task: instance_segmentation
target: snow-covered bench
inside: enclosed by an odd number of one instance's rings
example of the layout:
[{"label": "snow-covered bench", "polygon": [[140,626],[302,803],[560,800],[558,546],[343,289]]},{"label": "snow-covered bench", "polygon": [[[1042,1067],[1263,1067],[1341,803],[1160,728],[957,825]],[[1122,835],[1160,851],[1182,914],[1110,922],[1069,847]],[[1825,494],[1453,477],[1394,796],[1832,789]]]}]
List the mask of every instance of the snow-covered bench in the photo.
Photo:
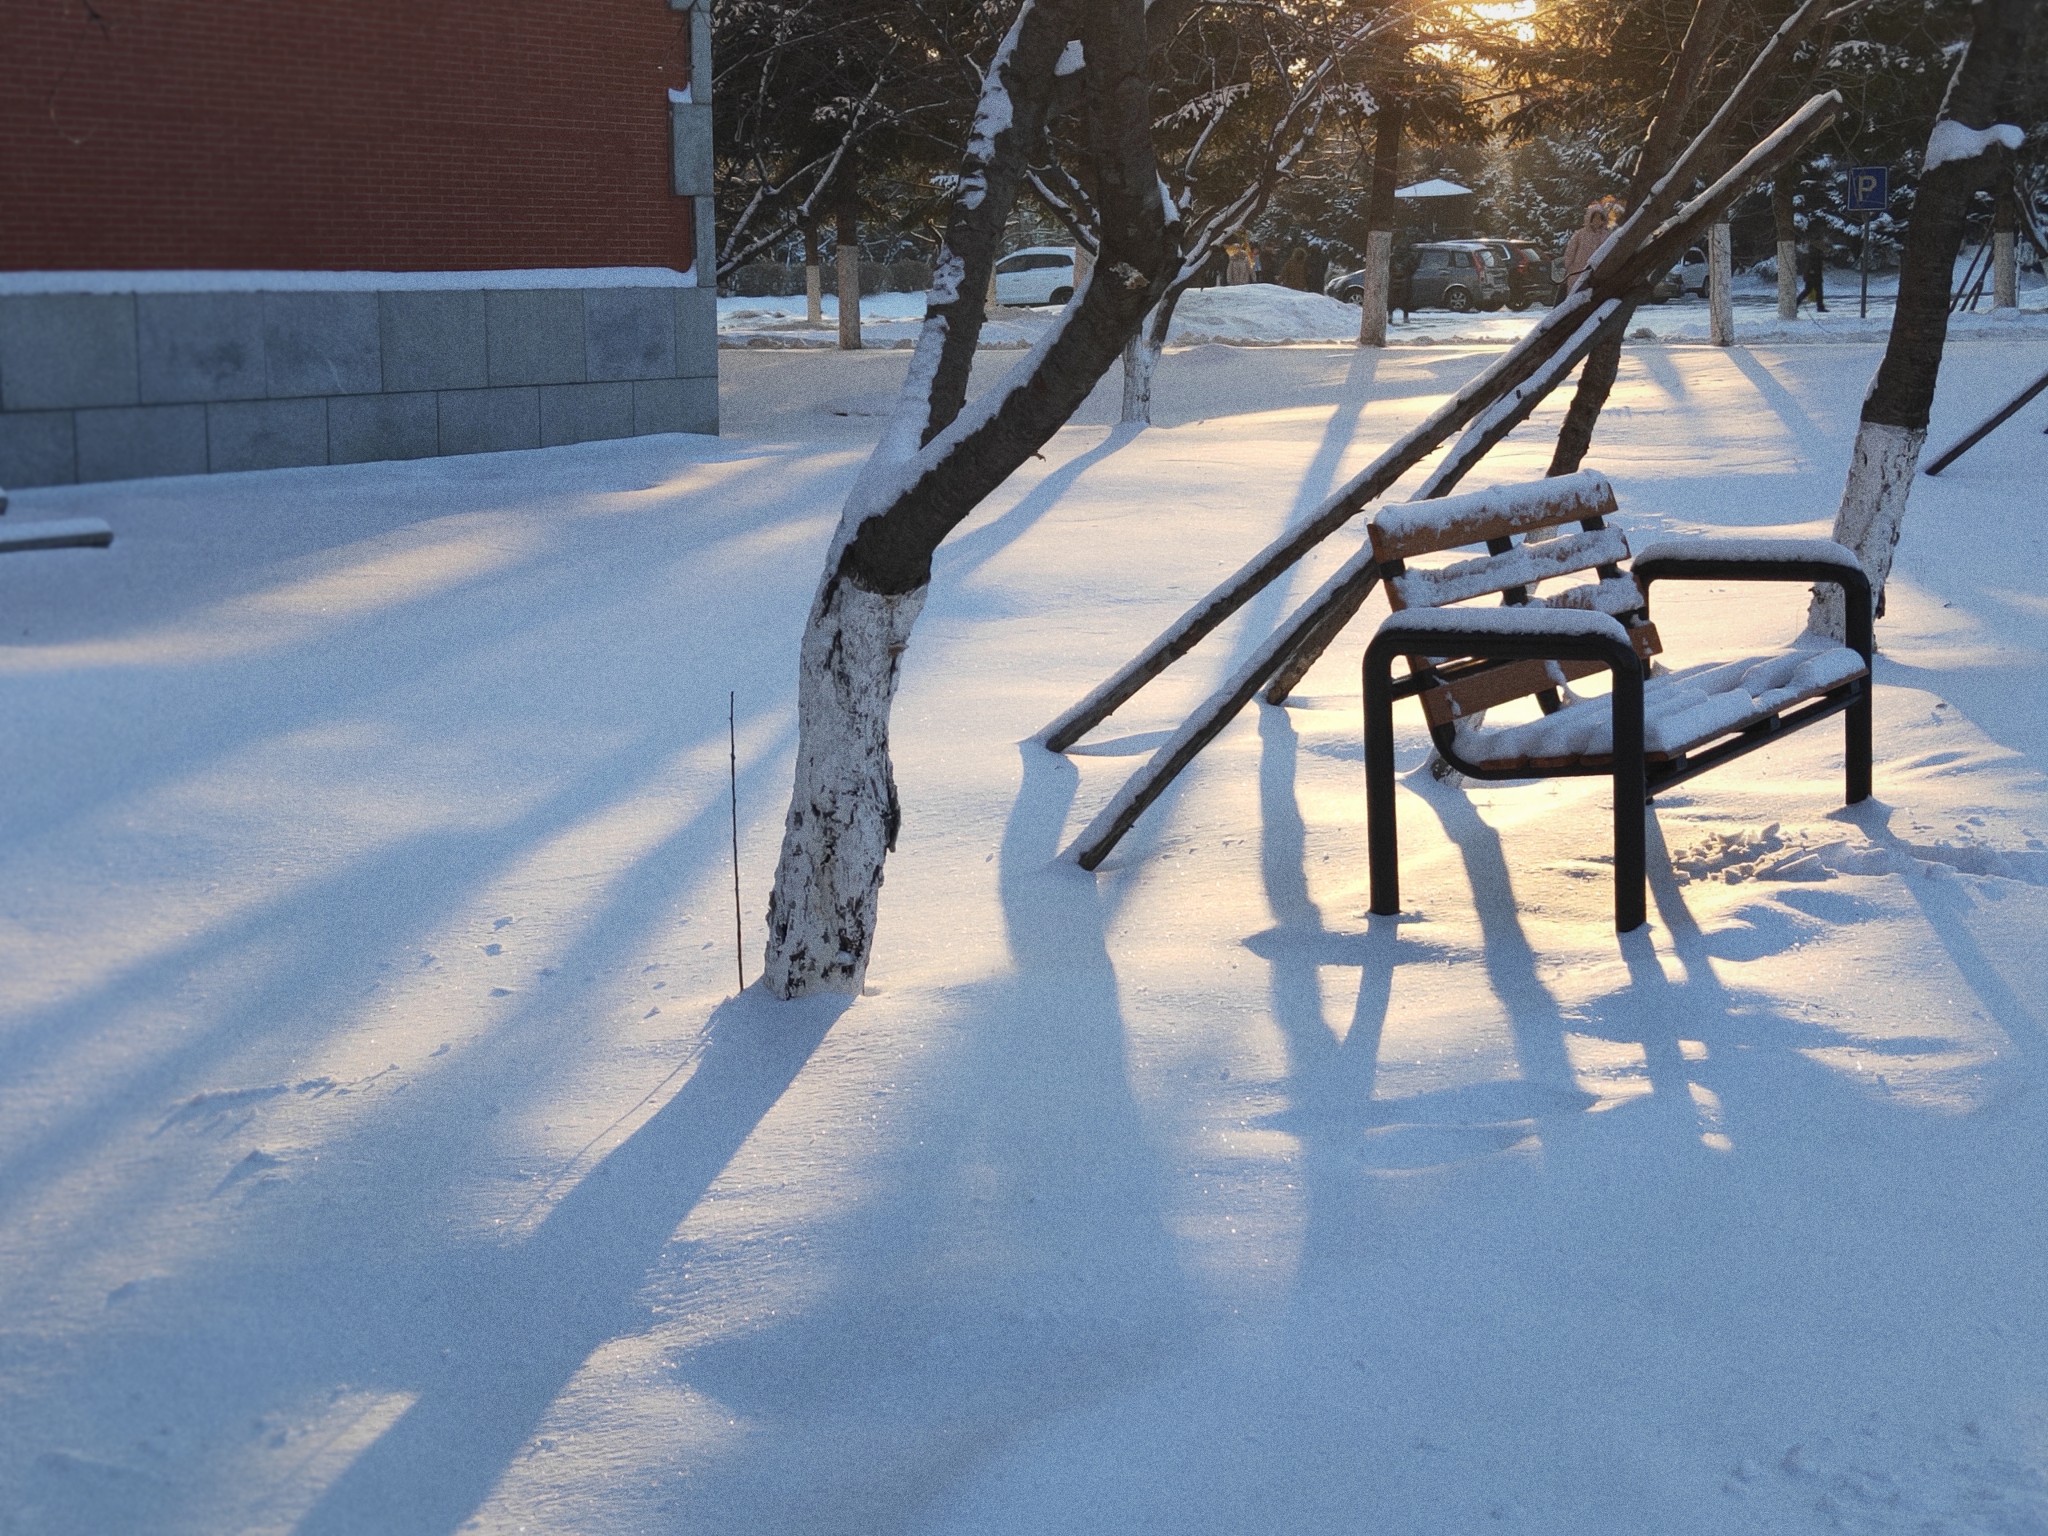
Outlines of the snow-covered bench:
[{"label": "snow-covered bench", "polygon": [[[1385,508],[1369,527],[1374,555],[1393,610],[1369,646],[1364,665],[1371,911],[1388,915],[1399,911],[1392,707],[1396,698],[1419,697],[1440,756],[1469,777],[1500,780],[1563,775],[1613,776],[1617,931],[1636,929],[1645,920],[1645,802],[1657,793],[1795,729],[1841,713],[1846,723],[1846,799],[1853,804],[1870,796],[1872,609],[1868,579],[1852,553],[1831,541],[1715,537],[1659,542],[1633,555],[1625,532],[1606,523],[1617,508],[1612,486],[1595,472]],[[1671,671],[1651,667],[1662,646],[1648,612],[1652,583],[1672,579],[1818,583],[1843,589],[1848,645],[1800,645],[1738,662]],[[1537,720],[1504,725],[1485,722],[1484,712],[1533,695],[1543,713]],[[1614,676],[1611,694],[1566,701],[1563,684],[1605,670]],[[1409,561],[1477,545],[1485,553],[1412,570]],[[1407,658],[1406,676],[1394,677],[1394,658]],[[1573,577],[1579,581],[1545,591],[1541,584]]]}]

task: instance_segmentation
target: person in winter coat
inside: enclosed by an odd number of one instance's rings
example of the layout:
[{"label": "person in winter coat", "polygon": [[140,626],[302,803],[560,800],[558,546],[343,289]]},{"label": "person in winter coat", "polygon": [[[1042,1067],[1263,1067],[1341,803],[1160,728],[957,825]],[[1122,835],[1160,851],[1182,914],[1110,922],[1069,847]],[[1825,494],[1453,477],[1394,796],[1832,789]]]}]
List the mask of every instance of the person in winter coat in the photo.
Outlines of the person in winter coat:
[{"label": "person in winter coat", "polygon": [[1233,286],[1248,284],[1253,280],[1250,256],[1246,246],[1240,243],[1232,243],[1227,246],[1228,258],[1226,284]]},{"label": "person in winter coat", "polygon": [[1414,280],[1420,257],[1412,247],[1403,247],[1391,256],[1388,296],[1388,311],[1390,318],[1396,310],[1400,311],[1404,321],[1412,320]]},{"label": "person in winter coat", "polygon": [[1270,281],[1265,254],[1260,246],[1255,240],[1248,244],[1248,259],[1250,270],[1250,282],[1262,284]]},{"label": "person in winter coat", "polygon": [[1308,253],[1304,247],[1296,246],[1287,259],[1282,269],[1281,285],[1297,291],[1307,290],[1308,284]]},{"label": "person in winter coat", "polygon": [[1564,249],[1565,293],[1569,294],[1581,286],[1594,255],[1607,238],[1609,231],[1607,212],[1601,203],[1588,206],[1582,226],[1572,234]]},{"label": "person in winter coat", "polygon": [[1795,303],[1795,312],[1798,303],[1811,299],[1817,313],[1827,313],[1823,287],[1825,264],[1825,240],[1816,232],[1810,237],[1805,257],[1801,263],[1804,285]]}]

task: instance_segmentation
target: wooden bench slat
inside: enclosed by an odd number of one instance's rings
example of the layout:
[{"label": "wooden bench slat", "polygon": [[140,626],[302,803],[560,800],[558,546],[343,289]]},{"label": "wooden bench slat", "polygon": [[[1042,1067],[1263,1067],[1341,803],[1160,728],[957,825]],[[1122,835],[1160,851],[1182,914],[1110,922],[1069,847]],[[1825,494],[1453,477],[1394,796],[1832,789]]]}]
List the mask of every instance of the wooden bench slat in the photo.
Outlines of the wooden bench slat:
[{"label": "wooden bench slat", "polygon": [[1428,502],[1400,504],[1383,510],[1368,527],[1376,559],[1383,563],[1422,554],[1490,541],[1553,526],[1612,515],[1618,508],[1612,487],[1600,474],[1584,472],[1531,487],[1506,487]]},{"label": "wooden bench slat", "polygon": [[1439,607],[1501,593],[1513,588],[1532,588],[1539,582],[1628,560],[1630,551],[1624,531],[1605,527],[1535,544],[1522,544],[1501,553],[1482,556],[1436,568],[1406,570],[1386,580],[1390,602],[1397,611],[1408,608]]}]

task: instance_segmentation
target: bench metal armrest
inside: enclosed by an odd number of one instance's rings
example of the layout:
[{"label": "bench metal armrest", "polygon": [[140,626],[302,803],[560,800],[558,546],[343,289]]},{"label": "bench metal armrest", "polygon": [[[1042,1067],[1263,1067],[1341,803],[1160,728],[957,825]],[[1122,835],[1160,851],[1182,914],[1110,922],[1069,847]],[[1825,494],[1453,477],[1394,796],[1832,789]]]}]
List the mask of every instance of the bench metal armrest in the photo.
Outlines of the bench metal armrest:
[{"label": "bench metal armrest", "polygon": [[1848,645],[1870,665],[1874,654],[1874,603],[1869,577],[1853,553],[1833,541],[1796,539],[1768,540],[1702,538],[1654,543],[1637,555],[1630,567],[1647,605],[1652,584],[1661,579],[1792,582],[1837,586],[1843,593]]}]

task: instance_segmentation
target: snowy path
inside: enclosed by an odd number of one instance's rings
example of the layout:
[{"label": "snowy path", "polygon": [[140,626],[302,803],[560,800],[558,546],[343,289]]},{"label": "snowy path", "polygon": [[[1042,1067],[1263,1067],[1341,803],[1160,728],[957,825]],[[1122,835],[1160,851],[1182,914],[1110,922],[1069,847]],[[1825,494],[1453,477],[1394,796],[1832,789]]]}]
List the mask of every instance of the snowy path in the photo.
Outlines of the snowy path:
[{"label": "snowy path", "polygon": [[[115,524],[115,548],[5,563],[0,892],[0,1533],[1176,1532],[2008,1532],[2048,1529],[2048,1314],[2040,1196],[2048,1175],[2048,528],[2038,512],[2048,444],[2031,409],[1915,496],[1882,643],[1877,804],[1842,812],[1838,742],[1816,730],[1666,797],[1654,821],[1652,928],[1616,941],[1598,783],[1403,791],[1406,917],[1366,921],[1355,631],[1309,676],[1296,707],[1247,715],[1092,878],[1049,860],[1058,845],[1285,603],[1273,592],[1066,761],[1017,744],[1493,353],[1196,347],[1167,357],[1155,430],[1111,432],[1104,400],[944,549],[896,718],[906,828],[890,870],[871,992],[844,1012],[733,998],[724,710],[737,690],[748,974],[788,779],[795,636],[829,524],[903,358],[726,353],[729,437],[20,493],[8,522],[91,513]],[[1632,347],[1595,452],[1640,531],[1826,527],[1875,347]],[[2034,334],[1956,346],[1933,436],[1943,442],[2043,366]],[[1731,626],[1726,593],[1659,592],[1659,623],[1675,656],[1733,654],[1798,622],[1796,594]],[[1488,466],[1499,479],[1540,470],[1552,407]]]}]

